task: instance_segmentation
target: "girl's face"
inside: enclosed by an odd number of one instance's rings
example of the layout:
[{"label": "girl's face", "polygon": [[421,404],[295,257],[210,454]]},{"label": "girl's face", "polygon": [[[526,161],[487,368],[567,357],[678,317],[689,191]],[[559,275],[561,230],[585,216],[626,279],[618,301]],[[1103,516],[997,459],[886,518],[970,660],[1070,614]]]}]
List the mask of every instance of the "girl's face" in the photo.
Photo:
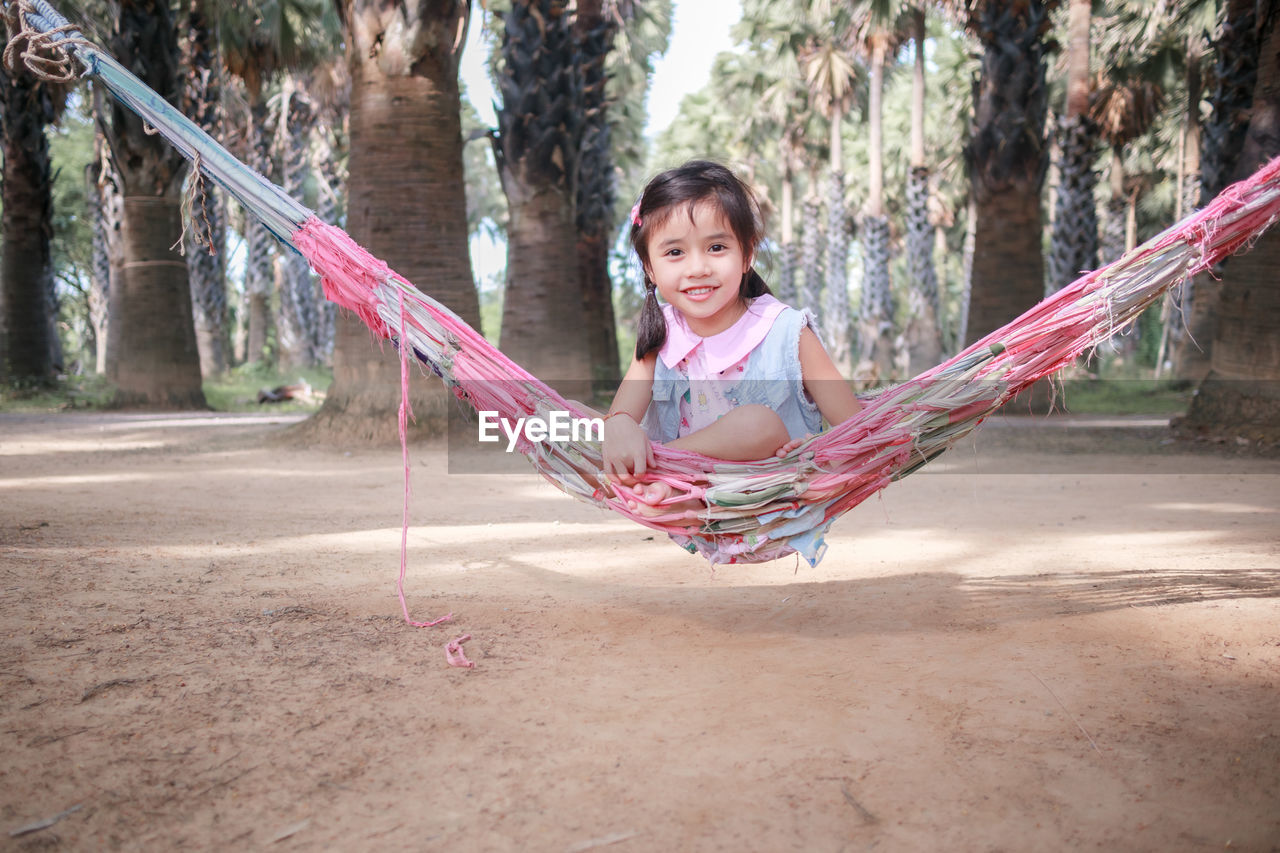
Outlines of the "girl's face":
[{"label": "girl's face", "polygon": [[741,282],[752,262],[750,248],[742,246],[717,206],[706,201],[694,204],[691,218],[687,208],[681,207],[650,235],[646,271],[664,300],[681,312],[693,333],[706,338],[726,330],[743,315],[746,306],[740,295]]}]

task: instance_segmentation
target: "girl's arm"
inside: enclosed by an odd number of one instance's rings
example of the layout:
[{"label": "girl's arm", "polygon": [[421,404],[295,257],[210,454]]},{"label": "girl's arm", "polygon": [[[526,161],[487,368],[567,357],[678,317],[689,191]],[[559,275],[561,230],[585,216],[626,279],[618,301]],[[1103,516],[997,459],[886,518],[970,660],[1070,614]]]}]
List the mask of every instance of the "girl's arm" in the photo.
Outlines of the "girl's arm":
[{"label": "girl's arm", "polygon": [[635,483],[655,461],[651,443],[639,424],[651,402],[656,353],[651,353],[644,358],[633,360],[618,390],[605,420],[602,453],[606,476],[629,485]]},{"label": "girl's arm", "polygon": [[804,387],[815,402],[826,421],[834,427],[851,417],[862,408],[847,381],[841,374],[813,331],[806,326],[801,332],[799,342],[799,353]]}]

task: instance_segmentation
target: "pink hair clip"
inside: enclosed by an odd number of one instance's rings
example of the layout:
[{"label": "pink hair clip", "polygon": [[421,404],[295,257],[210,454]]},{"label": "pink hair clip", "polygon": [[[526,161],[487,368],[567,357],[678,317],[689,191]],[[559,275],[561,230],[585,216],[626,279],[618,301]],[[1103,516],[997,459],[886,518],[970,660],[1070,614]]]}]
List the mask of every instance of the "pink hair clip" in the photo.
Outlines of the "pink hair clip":
[{"label": "pink hair clip", "polygon": [[633,224],[637,227],[641,227],[640,209],[641,201],[637,201],[631,210],[630,219]]}]

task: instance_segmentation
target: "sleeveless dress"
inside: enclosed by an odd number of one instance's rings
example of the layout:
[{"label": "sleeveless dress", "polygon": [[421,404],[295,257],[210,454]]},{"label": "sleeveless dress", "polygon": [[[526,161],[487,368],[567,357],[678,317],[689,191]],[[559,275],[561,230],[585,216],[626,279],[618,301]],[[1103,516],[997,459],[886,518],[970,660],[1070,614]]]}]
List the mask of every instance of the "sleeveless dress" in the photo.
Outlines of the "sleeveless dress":
[{"label": "sleeveless dress", "polygon": [[763,404],[778,413],[792,439],[821,431],[821,414],[804,388],[799,356],[799,334],[811,322],[807,315],[766,294],[753,299],[741,318],[727,330],[706,339],[695,334],[672,305],[662,306],[668,334],[655,362],[652,402],[644,421],[651,440],[666,442],[706,427],[738,405]]},{"label": "sleeveless dress", "polygon": [[[792,439],[821,432],[823,418],[804,388],[799,356],[800,331],[813,325],[811,315],[787,306],[768,294],[754,298],[743,316],[730,329],[705,339],[693,333],[678,312],[670,305],[663,305],[668,334],[655,362],[652,401],[642,423],[651,441],[666,442],[700,429],[738,405],[764,404],[778,413]],[[757,559],[797,552],[815,566],[827,548],[823,538],[833,519],[824,520],[827,505],[813,504],[764,516],[761,521],[784,521],[767,534],[757,532],[689,535],[671,534],[671,538],[691,553],[700,553],[714,564],[735,562],[736,555],[752,551]]]}]

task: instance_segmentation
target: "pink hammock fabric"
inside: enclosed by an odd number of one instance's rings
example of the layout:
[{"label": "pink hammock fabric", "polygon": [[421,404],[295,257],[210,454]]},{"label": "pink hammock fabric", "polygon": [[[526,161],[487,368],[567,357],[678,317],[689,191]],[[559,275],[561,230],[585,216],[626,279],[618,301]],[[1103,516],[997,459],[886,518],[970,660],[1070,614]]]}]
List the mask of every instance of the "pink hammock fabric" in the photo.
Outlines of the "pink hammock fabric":
[{"label": "pink hammock fabric", "polygon": [[[755,562],[798,551],[812,564],[822,557],[821,535],[835,518],[945,450],[1018,392],[1072,362],[1078,355],[1124,328],[1169,289],[1250,243],[1280,216],[1280,161],[1278,157],[1250,178],[1229,188],[1204,208],[1108,266],[1089,273],[951,359],[913,379],[878,393],[856,417],[808,441],[786,458],[750,463],[730,463],[663,447],[656,448],[658,465],[651,475],[676,487],[670,504],[694,498],[707,507],[695,520],[678,511],[654,518],[638,515],[627,507],[628,492],[602,477],[598,444],[522,443],[519,448],[548,480],[571,495],[605,507],[662,532],[715,563]],[[377,335],[398,342],[403,359],[411,351],[451,387],[456,396],[477,410],[496,411],[510,420],[557,411],[587,415],[505,356],[447,308],[421,292],[337,229],[311,218],[289,239],[320,275],[327,298],[357,314]]]}]

